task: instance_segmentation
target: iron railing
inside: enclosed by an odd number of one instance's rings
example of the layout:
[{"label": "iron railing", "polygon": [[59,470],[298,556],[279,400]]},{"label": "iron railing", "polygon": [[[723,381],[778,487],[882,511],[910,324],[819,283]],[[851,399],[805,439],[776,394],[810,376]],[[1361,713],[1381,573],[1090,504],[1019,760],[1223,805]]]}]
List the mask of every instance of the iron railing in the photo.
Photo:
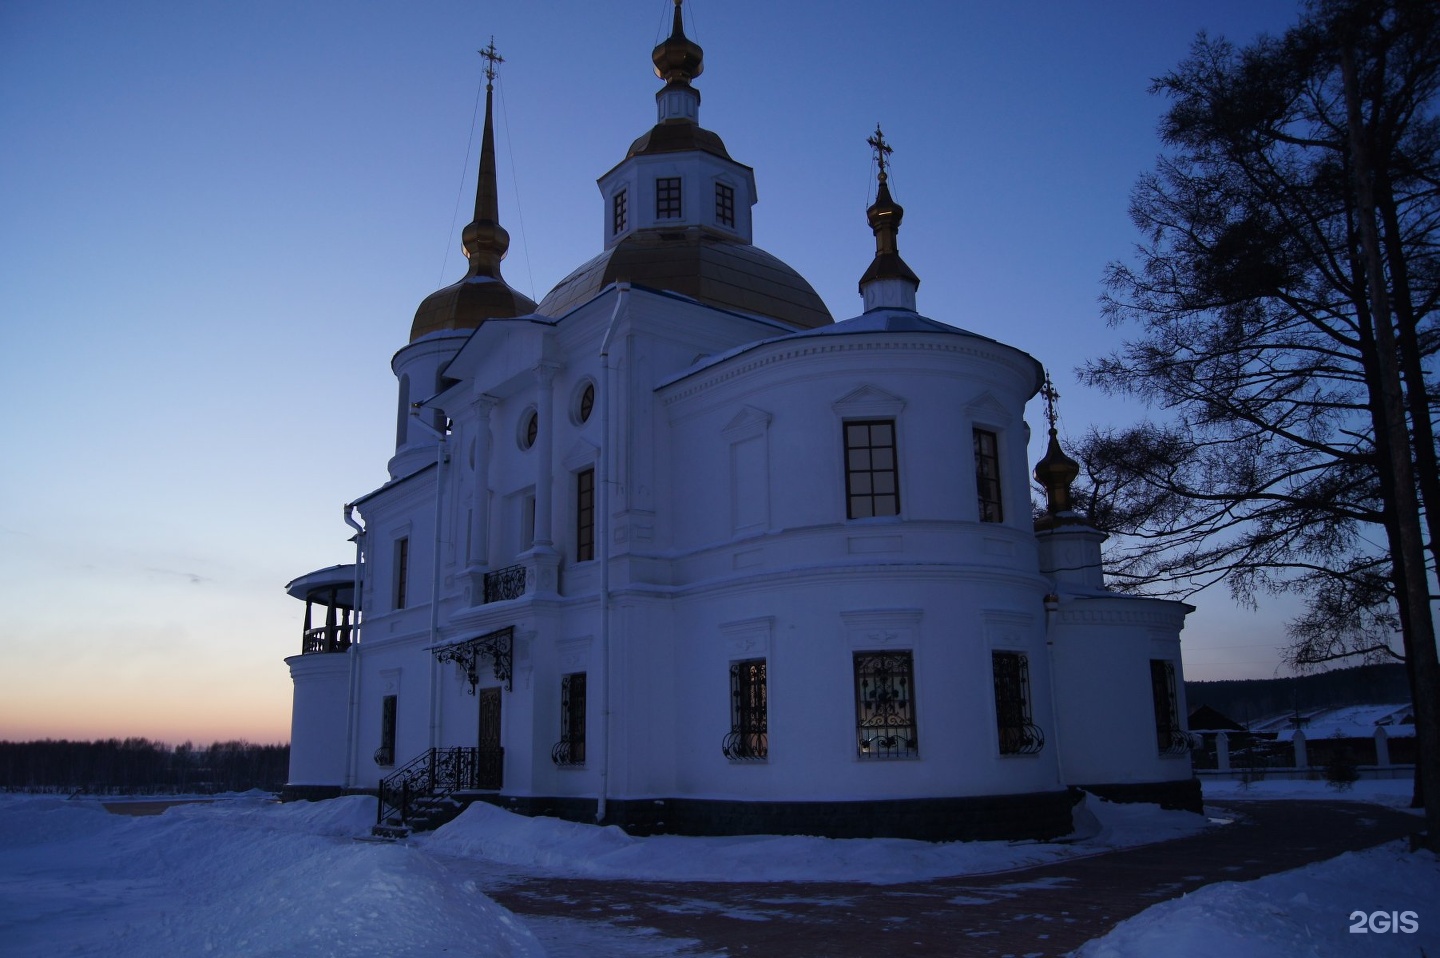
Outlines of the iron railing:
[{"label": "iron railing", "polygon": [[390,816],[397,817],[399,824],[406,824],[417,799],[463,790],[480,788],[482,762],[479,748],[455,747],[451,748],[431,748],[379,782],[377,824],[384,824]]},{"label": "iron railing", "polygon": [[725,737],[722,743],[722,753],[729,761],[745,761],[762,762],[768,759],[768,734],[763,731],[746,731],[739,729],[733,729]]},{"label": "iron railing", "polygon": [[564,767],[583,766],[585,762],[585,743],[583,739],[578,741],[562,739],[553,746],[551,753],[552,762],[556,765]]},{"label": "iron railing", "polygon": [[1043,730],[1032,722],[1019,725],[999,727],[1000,752],[1005,755],[1028,755],[1037,754],[1044,749],[1045,739]]},{"label": "iron railing", "polygon": [[484,604],[518,598],[525,593],[527,582],[527,571],[525,565],[515,565],[484,574]]},{"label": "iron railing", "polygon": [[1173,728],[1168,731],[1168,735],[1159,742],[1159,751],[1160,755],[1175,756],[1188,754],[1191,749],[1191,741],[1189,733],[1181,729]]}]

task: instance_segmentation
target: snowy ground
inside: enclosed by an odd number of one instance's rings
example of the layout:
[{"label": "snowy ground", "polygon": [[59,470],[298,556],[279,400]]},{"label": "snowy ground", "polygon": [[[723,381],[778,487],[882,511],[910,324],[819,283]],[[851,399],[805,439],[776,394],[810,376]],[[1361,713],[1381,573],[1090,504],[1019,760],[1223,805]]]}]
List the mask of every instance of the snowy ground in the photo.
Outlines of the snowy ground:
[{"label": "snowy ground", "polygon": [[[1089,801],[1081,833],[1066,843],[959,843],[940,845],[893,840],[841,841],[810,838],[633,838],[616,829],[517,817],[481,803],[441,830],[402,845],[355,842],[373,820],[373,800],[360,797],[281,806],[255,794],[173,808],[158,817],[113,816],[92,801],[0,796],[0,954],[8,956],[291,956],[431,955],[661,958],[681,943],[634,931],[578,921],[519,919],[484,895],[486,884],[524,875],[689,881],[823,881],[861,869],[890,883],[1005,870],[1190,834],[1211,825],[1196,815]],[[1152,955],[1329,956],[1308,933],[1354,911],[1417,910],[1418,931],[1354,934],[1347,954],[1440,955],[1440,905],[1416,910],[1415,902],[1440,902],[1440,864],[1389,846],[1254,882],[1219,884],[1147,910],[1084,949],[1085,958]],[[1286,783],[1287,797],[1351,798],[1403,805],[1409,783],[1366,783],[1342,797],[1318,783]],[[1254,787],[1211,797],[1279,798]]]}]

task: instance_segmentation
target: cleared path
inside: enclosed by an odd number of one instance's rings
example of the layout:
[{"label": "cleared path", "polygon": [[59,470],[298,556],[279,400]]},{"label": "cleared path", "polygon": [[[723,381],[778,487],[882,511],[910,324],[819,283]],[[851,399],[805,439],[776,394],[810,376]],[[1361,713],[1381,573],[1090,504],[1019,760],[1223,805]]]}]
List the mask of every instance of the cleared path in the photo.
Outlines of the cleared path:
[{"label": "cleared path", "polygon": [[519,915],[576,919],[635,929],[648,928],[667,938],[694,940],[672,953],[797,958],[885,958],[889,956],[1057,956],[1067,953],[1149,906],[1215,882],[1250,880],[1406,836],[1421,826],[1418,817],[1360,802],[1248,801],[1206,805],[1232,816],[1235,822],[1190,838],[999,874],[880,886],[853,882],[797,883],[705,883],[623,882],[570,879],[523,879],[486,892]]}]

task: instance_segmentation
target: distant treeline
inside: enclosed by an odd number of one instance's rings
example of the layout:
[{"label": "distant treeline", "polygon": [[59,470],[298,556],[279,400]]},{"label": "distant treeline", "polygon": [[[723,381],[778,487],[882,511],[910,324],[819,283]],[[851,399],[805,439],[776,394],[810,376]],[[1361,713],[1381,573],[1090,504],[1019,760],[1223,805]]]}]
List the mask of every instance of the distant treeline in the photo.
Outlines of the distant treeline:
[{"label": "distant treeline", "polygon": [[1404,664],[1396,663],[1358,666],[1309,675],[1257,680],[1228,680],[1185,683],[1187,704],[1190,711],[1207,705],[1242,725],[1259,721],[1293,711],[1364,704],[1399,704],[1410,702],[1410,690]]},{"label": "distant treeline", "polygon": [[187,742],[176,747],[142,738],[112,739],[97,741],[47,740],[27,742],[0,741],[0,790],[83,792],[102,794],[205,793],[260,789],[277,792],[288,778],[289,745],[259,745],[244,741],[216,742],[206,747]]}]

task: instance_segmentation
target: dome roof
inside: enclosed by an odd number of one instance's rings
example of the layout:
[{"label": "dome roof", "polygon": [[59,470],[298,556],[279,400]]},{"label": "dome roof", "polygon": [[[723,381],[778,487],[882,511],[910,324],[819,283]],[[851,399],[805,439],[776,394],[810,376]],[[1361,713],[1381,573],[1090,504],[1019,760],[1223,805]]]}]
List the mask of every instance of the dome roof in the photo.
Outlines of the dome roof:
[{"label": "dome roof", "polygon": [[472,274],[427,296],[416,311],[410,336],[412,342],[430,333],[445,330],[469,330],[477,328],[487,319],[502,319],[531,314],[536,311],[536,304],[527,297],[511,288],[499,277]]},{"label": "dome roof", "polygon": [[692,228],[674,231],[638,231],[576,269],[543,298],[537,312],[557,318],[588,301],[613,282],[628,281],[637,285],[680,293],[706,304],[739,312],[770,317],[803,330],[831,324],[834,319],[809,283],[787,264],[759,248]]}]

